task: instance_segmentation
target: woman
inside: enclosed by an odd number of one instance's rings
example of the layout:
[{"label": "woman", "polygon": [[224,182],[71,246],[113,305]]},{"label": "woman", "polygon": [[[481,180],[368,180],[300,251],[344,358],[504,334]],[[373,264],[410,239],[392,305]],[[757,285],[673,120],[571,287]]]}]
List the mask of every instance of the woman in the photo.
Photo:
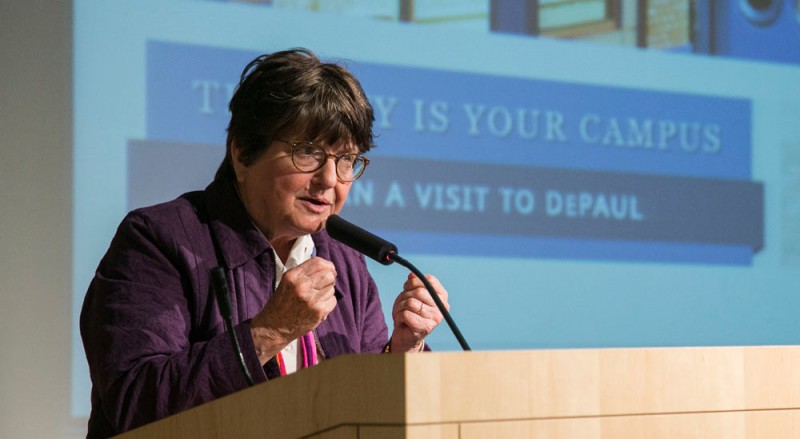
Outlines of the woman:
[{"label": "woman", "polygon": [[[341,211],[353,181],[361,175],[369,162],[363,156],[373,145],[373,112],[357,80],[341,66],[321,62],[312,52],[298,49],[258,57],[246,67],[231,102],[226,155],[213,182],[203,191],[188,193],[170,202],[133,211],[123,220],[88,290],[81,315],[81,332],[93,382],[89,437],[103,437],[113,435],[247,387],[211,291],[209,271],[218,265],[224,268],[232,299],[234,326],[247,365],[256,383],[275,378],[340,354],[364,352],[417,352],[425,349],[424,338],[443,320],[420,280],[411,274],[393,304],[393,332],[389,338],[377,290],[362,256],[330,238],[323,229],[328,216]],[[428,277],[446,305],[448,293],[433,276]]]}]

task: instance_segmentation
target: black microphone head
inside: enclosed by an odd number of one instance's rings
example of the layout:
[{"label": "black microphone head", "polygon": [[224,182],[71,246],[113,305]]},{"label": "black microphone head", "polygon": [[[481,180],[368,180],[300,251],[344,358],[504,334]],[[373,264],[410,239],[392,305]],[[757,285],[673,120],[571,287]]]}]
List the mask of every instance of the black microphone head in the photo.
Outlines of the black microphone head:
[{"label": "black microphone head", "polygon": [[334,239],[344,244],[369,257],[384,265],[389,265],[394,262],[391,258],[392,254],[398,251],[395,245],[351,223],[343,219],[337,215],[330,215],[326,222],[326,229],[329,235]]}]

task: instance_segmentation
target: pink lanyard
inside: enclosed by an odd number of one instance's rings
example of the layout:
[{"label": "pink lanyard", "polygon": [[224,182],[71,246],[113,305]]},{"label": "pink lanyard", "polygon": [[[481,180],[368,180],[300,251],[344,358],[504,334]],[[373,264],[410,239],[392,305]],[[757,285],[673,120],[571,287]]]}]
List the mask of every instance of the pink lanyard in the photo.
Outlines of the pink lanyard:
[{"label": "pink lanyard", "polygon": [[[312,331],[301,337],[299,341],[301,346],[303,357],[301,368],[307,368],[318,363],[315,345],[315,337]],[[281,376],[285,376],[287,374],[282,353],[280,351],[276,356]]]},{"label": "pink lanyard", "polygon": [[[307,368],[317,364],[318,362],[313,330],[300,338],[300,343],[303,355],[303,360],[300,368]],[[286,374],[285,364],[281,352],[275,355],[279,366],[281,376],[285,376]],[[315,246],[312,250],[312,257],[317,255]],[[276,279],[274,290],[277,290],[278,285],[277,278]],[[273,253],[274,256],[277,260],[277,254]]]}]

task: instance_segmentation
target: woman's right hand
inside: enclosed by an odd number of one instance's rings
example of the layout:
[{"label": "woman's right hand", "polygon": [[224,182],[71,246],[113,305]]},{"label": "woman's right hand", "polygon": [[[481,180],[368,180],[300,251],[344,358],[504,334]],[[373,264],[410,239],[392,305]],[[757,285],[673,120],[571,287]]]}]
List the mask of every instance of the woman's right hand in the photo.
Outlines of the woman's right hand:
[{"label": "woman's right hand", "polygon": [[285,272],[279,286],[260,313],[251,320],[251,333],[260,362],[264,364],[290,342],[304,335],[318,326],[335,307],[337,302],[334,293],[334,287],[337,274],[334,265],[329,261],[318,257],[314,257]]}]

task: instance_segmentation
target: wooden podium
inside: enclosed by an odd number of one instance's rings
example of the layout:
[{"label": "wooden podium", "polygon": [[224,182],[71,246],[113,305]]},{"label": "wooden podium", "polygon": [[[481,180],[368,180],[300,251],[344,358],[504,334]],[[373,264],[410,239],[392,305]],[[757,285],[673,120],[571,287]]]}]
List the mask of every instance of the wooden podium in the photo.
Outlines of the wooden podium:
[{"label": "wooden podium", "polygon": [[632,438],[655,439],[698,438],[800,438],[800,346],[766,347],[656,348],[628,349],[503,351],[342,356],[278,380],[264,383],[126,433],[123,438],[354,438]]}]

